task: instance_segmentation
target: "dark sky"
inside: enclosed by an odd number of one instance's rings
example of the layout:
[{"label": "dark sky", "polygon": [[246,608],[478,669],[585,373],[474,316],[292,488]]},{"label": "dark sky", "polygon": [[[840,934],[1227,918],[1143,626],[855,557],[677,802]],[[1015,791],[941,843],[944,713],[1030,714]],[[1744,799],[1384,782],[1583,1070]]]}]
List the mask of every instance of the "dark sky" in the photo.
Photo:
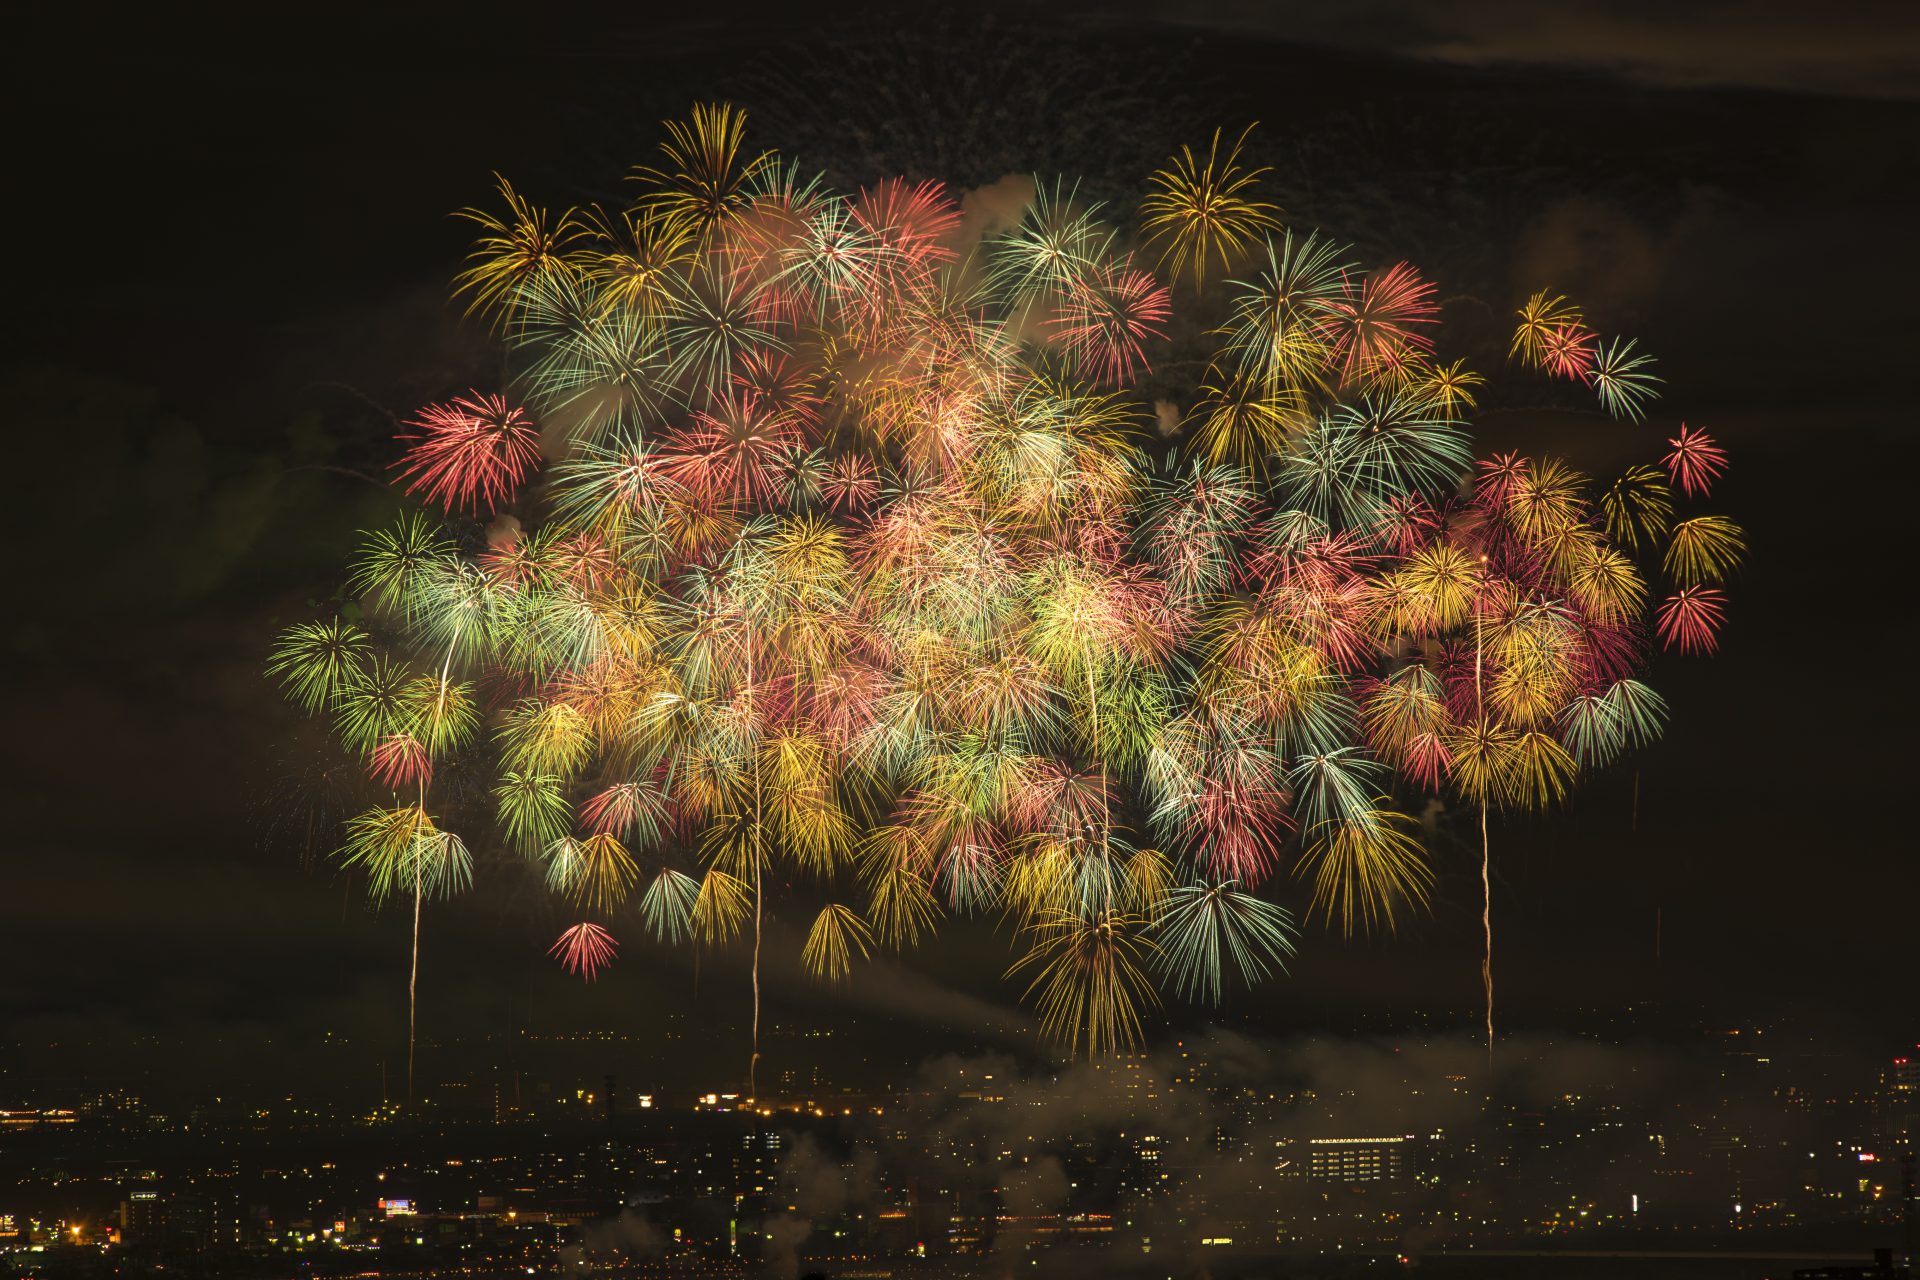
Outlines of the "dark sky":
[{"label": "dark sky", "polygon": [[[1803,5],[1391,4],[1287,7],[1219,1],[1018,14],[970,7],[908,31],[886,17],[685,5],[671,14],[471,8],[351,21],[315,7],[287,29],[42,13],[11,30],[10,332],[0,381],[19,549],[7,635],[7,830],[0,842],[0,1036],[346,1026],[388,1038],[404,1020],[404,920],[371,914],[324,861],[302,865],[310,815],[328,804],[321,752],[257,674],[272,632],[330,593],[354,528],[382,518],[391,500],[344,472],[384,465],[382,415],[498,378],[498,359],[443,299],[464,242],[450,209],[485,200],[496,168],[555,205],[605,196],[687,102],[726,94],[752,105],[759,134],[842,175],[892,163],[969,185],[1023,170],[1124,168],[1123,185],[1214,124],[1259,118],[1288,212],[1378,253],[1401,252],[1497,314],[1548,282],[1657,351],[1669,386],[1660,421],[1706,424],[1735,450],[1722,505],[1750,528],[1754,564],[1736,585],[1727,650],[1718,660],[1655,665],[1676,716],[1669,738],[1633,770],[1598,779],[1564,814],[1497,827],[1502,994],[1519,1023],[1552,1029],[1587,1007],[1657,996],[1754,1012],[1823,1008],[1867,1038],[1912,1039],[1917,871],[1911,847],[1910,549],[1920,88],[1911,5],[1851,6],[1843,23]],[[698,1007],[686,959],[635,950],[615,978],[585,991],[540,956],[555,918],[530,897],[497,885],[431,917],[422,1001],[445,1031],[518,1022],[623,1026]],[[1390,942],[1349,943],[1311,932],[1293,978],[1237,1002],[1234,1019],[1272,1033],[1476,1006],[1477,887],[1463,848],[1446,849],[1437,912]],[[1003,952],[964,938],[829,1001],[786,992],[796,1017],[845,1022],[930,1009],[957,1026],[992,1020],[1014,994],[995,980]],[[1566,452],[1552,419],[1510,413],[1488,424],[1488,439]],[[1624,444],[1587,442],[1595,466],[1628,457]],[[724,964],[701,977],[708,995],[737,981]]]}]

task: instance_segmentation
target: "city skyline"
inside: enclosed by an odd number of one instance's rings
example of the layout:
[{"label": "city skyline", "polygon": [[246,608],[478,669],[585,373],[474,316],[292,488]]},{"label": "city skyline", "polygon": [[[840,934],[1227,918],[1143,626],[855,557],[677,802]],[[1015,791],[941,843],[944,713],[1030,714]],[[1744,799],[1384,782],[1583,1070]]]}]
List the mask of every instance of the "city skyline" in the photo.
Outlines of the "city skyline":
[{"label": "city skyline", "polygon": [[[70,1104],[0,1110],[0,1240],[163,1257],[183,1249],[232,1259],[312,1256],[322,1268],[423,1265],[499,1265],[510,1255],[541,1269],[573,1257],[675,1276],[723,1266],[824,1268],[925,1262],[925,1274],[972,1274],[995,1259],[1031,1259],[1055,1274],[1113,1274],[1204,1254],[1222,1270],[1339,1252],[1433,1266],[1585,1249],[1672,1263],[1721,1255],[1755,1268],[1901,1245],[1908,1147],[1920,1122],[1920,1048],[1874,1062],[1838,1053],[1802,1027],[1697,1025],[1662,1042],[1610,1042],[1638,1025],[1625,1009],[1577,1039],[1517,1038],[1491,1103],[1479,1079],[1479,1049],[1469,1038],[1410,1036],[1279,1045],[1216,1031],[1142,1055],[1067,1065],[971,1047],[917,1066],[880,1060],[852,1086],[819,1069],[779,1081],[762,1104],[692,1082],[600,1072],[620,1035],[565,1037],[576,1064],[503,1068],[530,1047],[518,1036],[468,1044],[440,1066],[416,1113],[324,1099],[204,1096],[192,1107],[165,1107],[99,1078],[42,1081],[43,1100]],[[31,1089],[16,1069],[0,1088]]]}]

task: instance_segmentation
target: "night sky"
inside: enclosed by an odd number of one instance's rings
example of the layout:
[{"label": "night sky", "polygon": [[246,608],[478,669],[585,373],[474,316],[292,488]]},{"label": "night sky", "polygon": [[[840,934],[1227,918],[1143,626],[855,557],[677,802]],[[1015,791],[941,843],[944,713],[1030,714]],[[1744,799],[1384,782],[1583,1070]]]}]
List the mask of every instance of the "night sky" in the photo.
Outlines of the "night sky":
[{"label": "night sky", "polygon": [[[1132,187],[1176,145],[1257,118],[1288,221],[1322,225],[1369,257],[1404,256],[1500,316],[1542,283],[1585,301],[1602,328],[1636,335],[1659,356],[1668,391],[1653,426],[1706,425],[1735,457],[1715,506],[1745,523],[1752,541],[1721,657],[1654,664],[1675,721],[1658,748],[1634,763],[1595,780],[1564,813],[1495,825],[1497,953],[1505,1009],[1517,1025],[1548,1031],[1630,1001],[1704,1002],[1733,1016],[1810,1017],[1866,1044],[1912,1039],[1919,868],[1912,851],[1913,556],[1920,29],[1908,5],[1850,6],[1842,26],[1804,5],[1712,6],[1710,16],[1672,17],[1662,5],[1513,3],[1332,5],[1275,19],[1261,3],[955,11],[910,31],[875,13],[685,5],[675,13],[473,8],[352,22],[314,6],[288,30],[36,17],[10,30],[9,334],[0,381],[16,534],[5,673],[7,818],[0,869],[0,1039],[269,1034],[298,1042],[325,1028],[403,1044],[406,926],[399,910],[375,914],[326,860],[330,756],[258,673],[275,629],[321,610],[358,528],[386,518],[393,496],[364,481],[392,460],[388,414],[501,378],[498,355],[445,295],[466,241],[450,210],[487,200],[494,169],[551,206],[618,197],[620,175],[654,148],[660,120],[717,96],[747,104],[757,137],[850,182],[893,168],[976,187],[1008,173],[1072,169]],[[609,979],[582,989],[542,956],[558,917],[509,876],[429,916],[421,988],[428,1035],[521,1025],[638,1028],[698,1007],[689,959],[636,947]],[[1478,878],[1464,844],[1441,845],[1437,910],[1393,939],[1351,943],[1310,931],[1293,976],[1234,1002],[1229,1021],[1266,1033],[1478,1015]],[[782,989],[776,1018],[889,1027],[931,1053],[960,1031],[1016,1020],[1003,939],[981,931],[944,942],[831,998]],[[1653,452],[1647,443],[1560,439],[1564,424],[1515,404],[1482,427],[1481,449],[1512,443],[1603,467]],[[702,998],[742,985],[724,960],[698,976]]]}]

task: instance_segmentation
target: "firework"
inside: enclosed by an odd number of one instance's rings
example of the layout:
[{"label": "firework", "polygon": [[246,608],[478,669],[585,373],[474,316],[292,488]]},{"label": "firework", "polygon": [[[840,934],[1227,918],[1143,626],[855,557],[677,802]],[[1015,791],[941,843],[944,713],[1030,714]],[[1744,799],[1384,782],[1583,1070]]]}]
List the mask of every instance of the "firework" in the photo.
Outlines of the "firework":
[{"label": "firework", "polygon": [[519,407],[509,406],[504,397],[476,393],[444,405],[428,406],[406,425],[402,438],[412,442],[397,468],[408,480],[407,493],[421,492],[450,511],[458,507],[484,512],[505,505],[539,459],[539,433]]},{"label": "firework", "polygon": [[1710,653],[1718,647],[1717,633],[1724,619],[1724,592],[1708,587],[1687,586],[1662,603],[1658,611],[1657,630],[1662,642],[1682,653]]},{"label": "firework", "polygon": [[1724,472],[1727,464],[1727,454],[1705,431],[1689,427],[1683,423],[1677,435],[1668,441],[1671,451],[1662,459],[1667,473],[1688,497],[1704,495],[1718,476]]},{"label": "firework", "polygon": [[1645,417],[1645,405],[1656,394],[1654,388],[1661,380],[1648,371],[1655,359],[1646,353],[1636,351],[1636,341],[1616,339],[1602,346],[1594,355],[1587,375],[1603,408],[1615,416],[1638,422]]},{"label": "firework", "polygon": [[505,179],[496,175],[499,194],[508,208],[505,218],[476,208],[463,209],[456,215],[479,225],[483,233],[471,250],[468,269],[457,278],[457,290],[472,293],[469,311],[492,312],[502,322],[512,317],[515,307],[530,290],[551,277],[569,275],[572,269],[566,254],[584,230],[575,211],[569,210],[555,220],[542,208],[530,205]]},{"label": "firework", "polygon": [[686,121],[667,121],[668,138],[659,145],[663,164],[639,168],[633,176],[644,188],[639,207],[707,239],[740,216],[749,203],[750,184],[775,162],[772,152],[745,153],[746,113],[729,104],[696,105]]},{"label": "firework", "polygon": [[1402,383],[1423,366],[1433,343],[1427,327],[1437,323],[1433,284],[1422,279],[1408,263],[1399,263],[1348,281],[1341,295],[1331,302],[1323,331],[1328,335],[1329,361],[1347,384],[1357,386],[1388,386]]},{"label": "firework", "polygon": [[1584,333],[1579,309],[1562,296],[1550,294],[1549,290],[1541,290],[1532,296],[1517,313],[1518,319],[1508,354],[1509,358],[1519,357],[1531,363],[1543,365],[1550,363],[1552,349],[1556,339],[1564,340],[1565,336]]},{"label": "firework", "polygon": [[565,930],[549,951],[568,971],[591,982],[601,969],[611,964],[617,955],[618,942],[601,927],[590,922],[583,922]]},{"label": "firework", "polygon": [[[1724,450],[1684,425],[1663,455],[1594,481],[1555,458],[1475,458],[1471,422],[1484,377],[1441,346],[1435,286],[1404,262],[1369,269],[1321,235],[1279,227],[1235,141],[1182,155],[1154,179],[1138,245],[1067,179],[1038,181],[1025,212],[969,261],[955,252],[960,206],[937,182],[890,180],[846,196],[748,144],[744,115],[718,105],[673,125],[631,208],[550,217],[505,185],[457,287],[497,321],[512,372],[505,386],[425,408],[402,431],[399,482],[431,506],[369,535],[349,574],[345,617],[290,627],[267,667],[300,709],[326,719],[365,777],[369,803],[344,831],[343,859],[377,896],[412,899],[416,952],[423,905],[514,868],[583,916],[551,953],[583,979],[613,963],[623,929],[662,945],[750,951],[754,1088],[765,965],[796,966],[823,982],[855,981],[870,957],[927,943],[954,914],[999,916],[1023,942],[1015,965],[1051,1036],[1088,1053],[1129,1046],[1161,997],[1209,1002],[1282,973],[1308,918],[1348,933],[1399,928],[1426,906],[1438,881],[1412,815],[1438,796],[1478,822],[1482,887],[1491,886],[1492,815],[1549,808],[1659,735],[1667,708],[1643,677],[1647,632],[1683,655],[1715,648],[1745,536],[1730,519],[1680,510],[1726,470]],[[1633,433],[1657,403],[1650,357],[1545,290],[1524,304],[1507,356]],[[1146,385],[1179,327],[1165,271],[1221,293],[1192,399],[1159,411],[1173,438],[1155,439]],[[1484,977],[1492,1036],[1492,913],[1486,902]],[[770,917],[807,922],[791,955]]]},{"label": "firework", "polygon": [[1249,198],[1252,189],[1269,169],[1243,167],[1240,155],[1254,126],[1250,125],[1221,153],[1222,131],[1215,130],[1203,161],[1186,147],[1149,181],[1157,189],[1142,204],[1141,215],[1148,232],[1148,246],[1161,248],[1160,264],[1176,279],[1190,267],[1197,288],[1203,288],[1210,261],[1224,269],[1269,232],[1280,229],[1275,206]]}]

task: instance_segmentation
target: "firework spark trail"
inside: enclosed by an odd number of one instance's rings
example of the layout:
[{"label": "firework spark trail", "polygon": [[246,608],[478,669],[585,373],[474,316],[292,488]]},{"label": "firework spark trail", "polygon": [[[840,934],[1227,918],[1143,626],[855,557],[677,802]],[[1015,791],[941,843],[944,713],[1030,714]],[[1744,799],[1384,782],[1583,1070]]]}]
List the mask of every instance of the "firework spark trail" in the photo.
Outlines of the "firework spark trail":
[{"label": "firework spark trail", "polygon": [[[1484,944],[1482,968],[1489,1073],[1493,1063],[1495,1032],[1494,1017],[1494,990],[1492,966],[1493,937],[1491,923],[1490,841],[1488,829],[1488,806],[1483,796],[1479,808],[1479,823],[1481,843],[1482,917]],[[1476,613],[1475,622],[1475,667],[1474,671],[1476,718],[1484,718],[1484,664],[1483,619]]]},{"label": "firework spark trail", "polygon": [[414,1093],[415,1053],[417,1038],[417,989],[423,889],[421,869],[416,864],[413,887],[412,934],[408,990],[409,1015],[408,1024],[408,1078],[407,1101],[410,1110],[412,1106]]},{"label": "firework spark trail", "polygon": [[[1235,143],[1182,153],[1153,178],[1137,245],[1068,179],[1042,180],[1016,223],[959,254],[960,206],[938,182],[890,180],[845,197],[748,141],[744,114],[721,104],[672,124],[629,209],[545,212],[502,181],[503,213],[465,211],[481,232],[457,289],[496,326],[514,373],[506,389],[457,395],[406,424],[396,479],[435,508],[368,535],[347,582],[354,609],[285,631],[267,667],[301,709],[329,720],[380,803],[348,822],[342,856],[378,897],[413,894],[410,1056],[424,903],[470,886],[468,845],[428,813],[430,779],[456,759],[493,768],[491,816],[443,786],[444,821],[490,832],[488,858],[519,863],[582,914],[552,953],[584,979],[615,961],[614,930],[630,920],[664,945],[751,946],[750,1095],[757,1093],[763,964],[798,961],[820,981],[842,981],[874,951],[915,947],[950,913],[1002,916],[1026,943],[1018,961],[1048,1033],[1071,1049],[1105,1053],[1133,1044],[1161,990],[1208,1002],[1283,971],[1298,934],[1284,872],[1306,882],[1304,912],[1346,932],[1395,928],[1437,883],[1409,814],[1435,793],[1479,808],[1487,1038],[1494,1048],[1490,836],[1494,811],[1545,809],[1659,734],[1666,707],[1642,682],[1647,634],[1682,655],[1716,648],[1744,536],[1727,517],[1676,509],[1708,494],[1727,457],[1704,431],[1682,425],[1663,456],[1596,483],[1553,457],[1475,459],[1470,423],[1483,375],[1440,355],[1434,286],[1404,261],[1369,270],[1324,236],[1282,227]],[[1650,356],[1545,290],[1520,307],[1509,364],[1636,430],[1659,394]],[[1180,432],[1157,438],[1144,386],[1179,327],[1169,284],[1186,273],[1218,316]],[[814,916],[798,956],[782,955],[768,926],[791,900]]]},{"label": "firework spark trail", "polygon": [[[750,848],[753,869],[754,919],[753,945],[751,969],[752,1005],[751,1055],[749,1069],[748,1095],[750,1100],[757,1097],[757,1068],[761,1056],[759,1048],[759,1030],[761,1006],[760,971],[764,901],[763,884],[763,794],[759,755],[757,750],[754,754],[753,807]],[[750,709],[754,699],[753,656],[750,644],[746,653],[746,681],[747,699]]]},{"label": "firework spark trail", "polygon": [[1480,828],[1482,848],[1481,874],[1483,895],[1483,917],[1484,949],[1482,970],[1485,1001],[1488,1062],[1491,1070],[1494,1052],[1494,994],[1492,968],[1493,937],[1491,927],[1490,847],[1487,826],[1487,808],[1483,802],[1480,811]]}]

